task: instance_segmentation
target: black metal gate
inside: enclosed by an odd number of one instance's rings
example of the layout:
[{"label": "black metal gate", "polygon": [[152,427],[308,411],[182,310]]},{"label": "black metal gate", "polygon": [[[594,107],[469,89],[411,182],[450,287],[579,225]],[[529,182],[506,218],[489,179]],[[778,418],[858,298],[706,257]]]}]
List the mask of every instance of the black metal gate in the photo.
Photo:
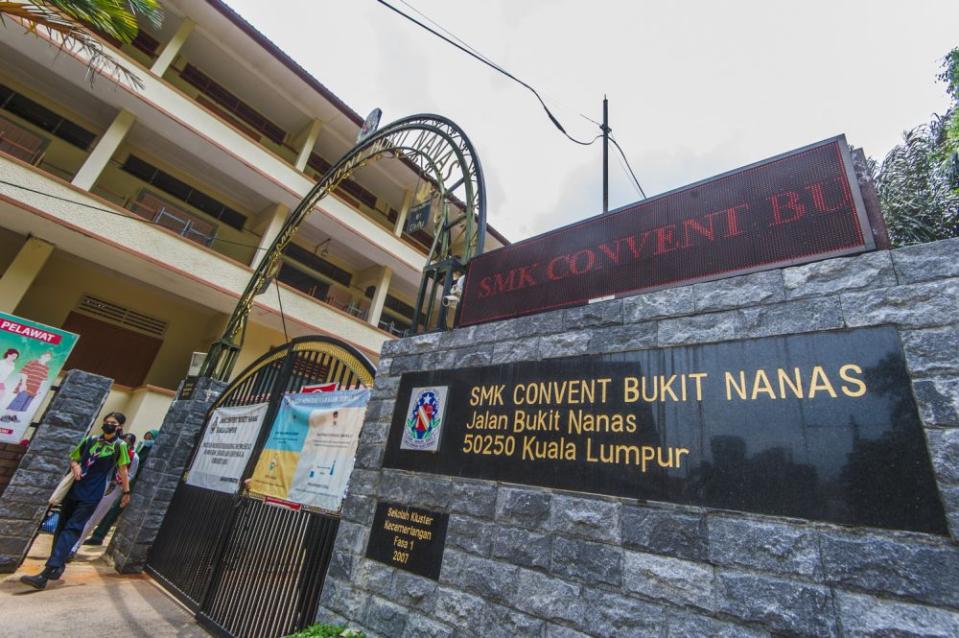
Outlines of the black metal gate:
[{"label": "black metal gate", "polygon": [[[296,511],[268,504],[241,489],[237,496],[188,485],[181,480],[148,558],[147,570],[195,612],[199,621],[216,634],[241,638],[271,638],[298,631],[313,621],[339,522],[338,516],[301,509]],[[269,408],[243,477],[249,478],[284,394],[298,391],[305,384],[337,382],[342,390],[372,386],[374,369],[367,359],[348,344],[325,337],[301,337],[268,352],[239,374],[212,408],[252,405],[269,401]]]}]

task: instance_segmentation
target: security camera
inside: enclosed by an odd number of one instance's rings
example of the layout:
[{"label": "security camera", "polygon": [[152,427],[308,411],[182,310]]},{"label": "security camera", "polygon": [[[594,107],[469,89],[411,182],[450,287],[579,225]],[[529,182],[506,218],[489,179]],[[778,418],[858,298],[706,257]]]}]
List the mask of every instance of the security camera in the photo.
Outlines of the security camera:
[{"label": "security camera", "polygon": [[451,288],[450,293],[444,296],[442,302],[445,307],[455,307],[460,301],[463,291],[465,280],[465,276],[460,276]]}]

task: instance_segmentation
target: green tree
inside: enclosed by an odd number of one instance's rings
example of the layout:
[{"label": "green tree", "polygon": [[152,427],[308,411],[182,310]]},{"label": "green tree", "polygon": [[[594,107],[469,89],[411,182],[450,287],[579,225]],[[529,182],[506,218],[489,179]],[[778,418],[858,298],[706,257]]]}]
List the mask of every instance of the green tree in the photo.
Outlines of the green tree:
[{"label": "green tree", "polygon": [[944,58],[942,71],[936,78],[946,83],[953,104],[944,116],[936,116],[931,123],[917,127],[904,133],[903,142],[892,149],[883,162],[876,178],[877,190],[891,240],[897,246],[932,241],[959,236],[959,116],[959,48],[955,48]]},{"label": "green tree", "polygon": [[157,0],[32,0],[10,1],[0,0],[0,20],[6,24],[4,17],[16,18],[31,32],[46,31],[60,47],[66,50],[75,50],[87,56],[89,76],[91,83],[99,72],[109,77],[126,80],[138,88],[142,88],[142,82],[124,63],[116,59],[88,29],[93,30],[124,43],[130,43],[136,36],[139,29],[138,19],[142,19],[159,28],[164,15]]},{"label": "green tree", "polygon": [[953,100],[952,106],[944,119],[943,131],[944,139],[944,147],[947,155],[951,153],[953,161],[959,162],[959,158],[956,154],[959,150],[959,47],[952,50],[945,58],[942,71],[938,77],[940,81],[946,83],[949,94]]}]

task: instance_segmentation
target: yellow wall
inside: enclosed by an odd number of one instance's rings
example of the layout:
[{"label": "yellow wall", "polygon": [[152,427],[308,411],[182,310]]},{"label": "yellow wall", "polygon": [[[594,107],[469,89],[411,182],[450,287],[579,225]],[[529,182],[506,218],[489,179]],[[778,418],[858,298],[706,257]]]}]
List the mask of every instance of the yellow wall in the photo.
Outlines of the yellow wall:
[{"label": "yellow wall", "polygon": [[0,228],[0,274],[1,276],[8,266],[12,263],[20,249],[26,241],[26,237],[5,229]]},{"label": "yellow wall", "polygon": [[110,412],[117,411],[122,413],[128,418],[123,430],[134,433],[140,441],[146,431],[160,427],[173,398],[172,394],[157,388],[146,386],[135,389],[114,385],[99,415],[94,424],[94,430],[102,420],[103,416]]},{"label": "yellow wall", "polygon": [[168,325],[164,340],[145,382],[162,388],[175,389],[180,381],[187,373],[191,352],[205,351],[209,344],[209,323],[216,313],[145,285],[123,275],[105,269],[57,250],[46,265],[16,311],[17,315],[59,327],[85,294],[127,307],[140,313],[166,321]]},{"label": "yellow wall", "polygon": [[233,378],[258,358],[274,347],[286,343],[283,333],[258,324],[250,323],[249,322],[243,346],[233,371]]},{"label": "yellow wall", "polygon": [[[281,345],[286,341],[282,333],[260,325],[250,323],[248,328],[244,344],[233,372],[233,379],[258,358],[274,347]],[[375,366],[378,361],[378,357],[368,356]]]}]

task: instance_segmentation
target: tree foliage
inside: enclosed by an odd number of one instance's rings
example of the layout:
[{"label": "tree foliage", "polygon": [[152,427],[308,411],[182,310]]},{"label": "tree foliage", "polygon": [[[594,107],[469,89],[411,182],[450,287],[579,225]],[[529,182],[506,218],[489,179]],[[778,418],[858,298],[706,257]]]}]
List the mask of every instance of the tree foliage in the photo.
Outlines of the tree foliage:
[{"label": "tree foliage", "polygon": [[142,88],[142,81],[122,62],[116,59],[88,29],[96,31],[124,43],[129,43],[135,38],[139,30],[138,20],[142,19],[159,28],[164,15],[157,0],[16,0],[12,1],[0,0],[0,22],[6,23],[5,18],[12,18],[19,22],[31,32],[45,31],[56,45],[65,50],[78,52],[87,58],[89,79],[91,83],[98,73],[112,78],[125,80],[138,88]]},{"label": "tree foliage", "polygon": [[892,242],[897,246],[931,241],[959,236],[959,137],[959,48],[955,48],[944,58],[942,71],[936,78],[945,83],[953,102],[944,116],[937,116],[928,124],[919,126],[904,133],[903,142],[891,150],[880,167],[876,180],[879,198]]}]

